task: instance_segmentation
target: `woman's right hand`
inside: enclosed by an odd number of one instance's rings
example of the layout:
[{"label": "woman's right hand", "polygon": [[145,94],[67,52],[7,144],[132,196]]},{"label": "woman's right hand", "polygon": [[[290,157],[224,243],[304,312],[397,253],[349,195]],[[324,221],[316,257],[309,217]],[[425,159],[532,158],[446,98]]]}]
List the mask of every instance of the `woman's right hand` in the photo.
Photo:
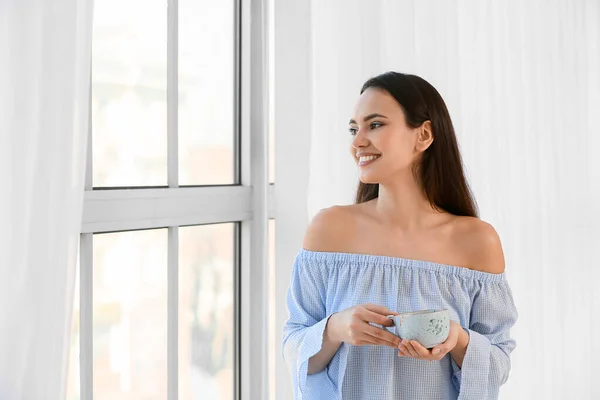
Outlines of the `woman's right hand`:
[{"label": "woman's right hand", "polygon": [[369,324],[374,323],[387,327],[394,326],[393,321],[386,316],[398,314],[383,306],[371,304],[364,304],[351,307],[332,315],[327,323],[326,333],[331,340],[337,342],[344,342],[355,346],[372,345],[379,345],[391,347],[397,349],[401,341],[399,337],[384,329]]}]

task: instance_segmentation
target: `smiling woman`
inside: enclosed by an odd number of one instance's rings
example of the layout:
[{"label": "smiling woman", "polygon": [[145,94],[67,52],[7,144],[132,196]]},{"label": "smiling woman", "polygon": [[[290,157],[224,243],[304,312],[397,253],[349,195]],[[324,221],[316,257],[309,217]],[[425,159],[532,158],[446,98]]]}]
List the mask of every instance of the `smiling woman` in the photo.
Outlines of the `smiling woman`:
[{"label": "smiling woman", "polygon": [[350,119],[350,131],[354,138],[351,148],[361,167],[368,165],[373,161],[365,163],[359,157],[375,154],[387,156],[371,168],[361,168],[359,186],[356,199],[357,204],[377,197],[379,189],[379,182],[387,176],[394,176],[398,170],[411,166],[416,183],[420,183],[429,203],[435,208],[439,208],[457,215],[477,217],[476,205],[465,178],[453,124],[446,106],[438,91],[426,81],[418,76],[391,72],[369,79],[363,86],[360,98],[355,109],[356,119],[360,121],[360,115],[365,115],[360,126],[354,119]]},{"label": "smiling woman", "polygon": [[[504,258],[500,241],[493,227],[478,219],[476,205],[465,178],[456,138],[448,111],[438,91],[421,77],[390,72],[368,80],[364,85],[349,124],[352,137],[350,152],[358,167],[360,182],[354,205],[330,207],[320,211],[308,227],[302,247],[296,257],[287,299],[289,318],[284,327],[283,340],[284,356],[292,372],[296,398],[393,399],[497,399],[500,386],[507,381],[510,368],[510,355],[516,343],[508,334],[518,315],[504,271]],[[393,324],[388,316],[431,309],[448,310],[450,320],[447,340],[434,346],[393,334],[389,329]]]}]

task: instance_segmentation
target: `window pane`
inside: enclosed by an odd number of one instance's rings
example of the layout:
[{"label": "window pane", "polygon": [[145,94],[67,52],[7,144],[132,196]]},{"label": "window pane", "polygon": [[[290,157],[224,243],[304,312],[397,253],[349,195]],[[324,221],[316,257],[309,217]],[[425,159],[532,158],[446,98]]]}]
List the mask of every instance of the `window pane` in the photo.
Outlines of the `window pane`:
[{"label": "window pane", "polygon": [[179,185],[235,184],[234,164],[234,129],[236,118],[234,104],[235,27],[234,0],[179,0],[179,95],[178,99],[179,115]]},{"label": "window pane", "polygon": [[92,70],[92,121],[93,143],[93,184],[97,187],[128,186],[163,186],[167,184],[167,154],[166,117],[167,13],[166,0],[104,0],[95,2],[94,11]]},{"label": "window pane", "polygon": [[94,400],[128,400],[162,400],[167,398],[167,229],[153,230],[94,235],[93,309],[94,385]]},{"label": "window pane", "polygon": [[179,299],[179,400],[229,400],[234,398],[234,367],[235,345],[234,337],[235,241],[235,224],[221,224],[180,228]]}]

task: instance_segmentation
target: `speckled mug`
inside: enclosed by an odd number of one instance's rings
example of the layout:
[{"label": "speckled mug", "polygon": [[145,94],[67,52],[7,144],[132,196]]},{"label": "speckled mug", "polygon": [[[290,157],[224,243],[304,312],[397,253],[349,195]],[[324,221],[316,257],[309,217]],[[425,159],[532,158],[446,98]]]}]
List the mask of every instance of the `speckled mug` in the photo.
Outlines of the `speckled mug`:
[{"label": "speckled mug", "polygon": [[442,343],[447,339],[449,332],[449,311],[445,309],[443,310],[423,310],[412,312],[401,313],[398,315],[390,315],[387,317],[393,320],[395,327],[395,334],[401,338],[407,340],[415,340],[428,349],[432,348]]}]

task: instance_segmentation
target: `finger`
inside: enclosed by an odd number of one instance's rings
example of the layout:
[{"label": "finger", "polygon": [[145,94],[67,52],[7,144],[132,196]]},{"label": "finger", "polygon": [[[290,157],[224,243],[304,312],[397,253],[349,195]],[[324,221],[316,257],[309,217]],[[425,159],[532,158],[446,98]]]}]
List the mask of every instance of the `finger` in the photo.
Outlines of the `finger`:
[{"label": "finger", "polygon": [[379,344],[381,344],[396,348],[397,348],[400,342],[400,338],[384,329],[383,329],[366,324],[368,325],[365,328],[364,333],[369,336]]},{"label": "finger", "polygon": [[400,345],[399,348],[399,356],[410,357],[410,355],[406,349],[403,345]]},{"label": "finger", "polygon": [[440,346],[436,347],[431,350],[431,354],[435,357],[440,358],[444,357],[448,352],[448,350],[443,346]]},{"label": "finger", "polygon": [[398,348],[394,344],[385,340],[365,333],[363,335],[361,340],[370,345],[386,346],[387,347]]},{"label": "finger", "polygon": [[391,314],[383,315],[373,311],[365,308],[360,315],[365,321],[370,322],[376,323],[383,326],[388,326],[390,327],[394,325],[393,320],[386,316]]},{"label": "finger", "polygon": [[360,341],[363,345],[373,345],[389,347],[397,349],[397,346],[387,341],[367,334],[363,334]]},{"label": "finger", "polygon": [[[445,341],[431,350],[431,354],[435,357],[439,359],[445,356],[450,350],[456,346],[456,342],[458,338],[459,333],[451,328],[449,334]],[[458,324],[451,320],[451,324],[457,324],[459,329],[463,329]]]},{"label": "finger", "polygon": [[375,304],[369,304],[364,304],[363,307],[368,310],[374,312],[383,316],[392,315],[398,315],[398,313],[391,310],[384,306],[379,305]]},{"label": "finger", "polygon": [[404,340],[402,343],[406,349],[409,354],[413,357],[418,358],[420,357],[412,345],[409,341]]},{"label": "finger", "polygon": [[425,358],[431,358],[431,354],[429,350],[422,346],[419,342],[415,341],[411,341],[411,343],[414,349],[420,357]]}]

